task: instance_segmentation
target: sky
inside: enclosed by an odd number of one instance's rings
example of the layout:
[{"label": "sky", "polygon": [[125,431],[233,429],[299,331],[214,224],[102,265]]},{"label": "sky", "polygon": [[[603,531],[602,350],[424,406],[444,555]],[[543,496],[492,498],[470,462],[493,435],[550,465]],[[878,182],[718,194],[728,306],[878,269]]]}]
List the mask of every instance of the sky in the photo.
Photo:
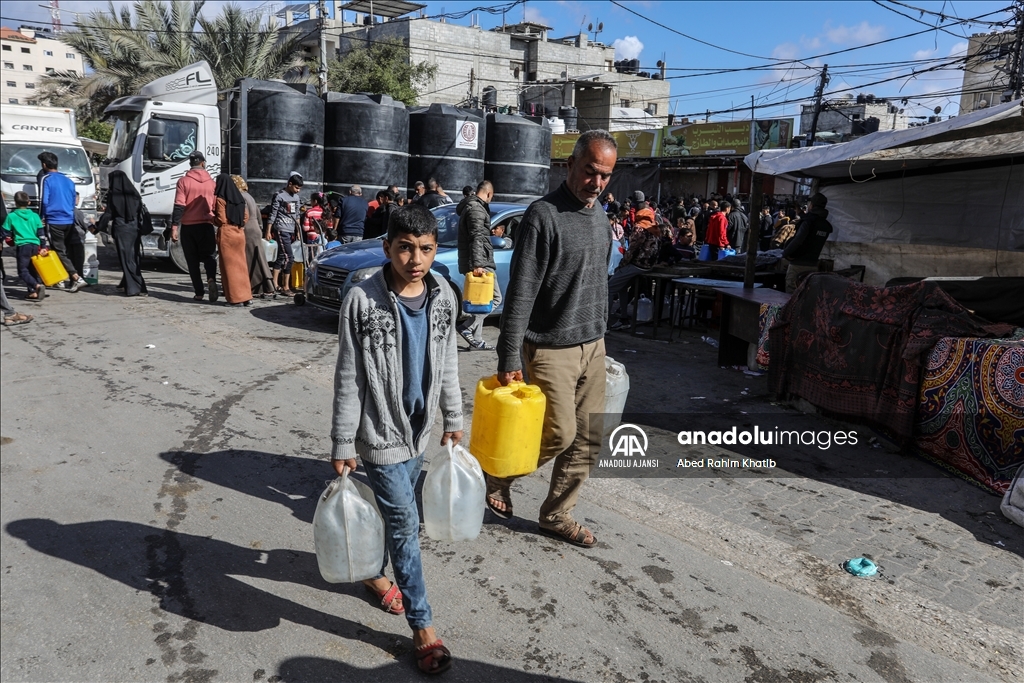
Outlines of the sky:
[{"label": "sky", "polygon": [[[624,0],[617,5],[609,1],[533,0],[510,7],[504,18],[510,23],[525,19],[550,26],[555,36],[572,35],[603,22],[604,30],[595,36],[598,41],[615,46],[618,58],[640,58],[642,70],[655,71],[658,59],[666,61],[671,89],[670,111],[678,116],[703,117],[709,109],[711,121],[749,118],[751,95],[755,100],[757,118],[799,117],[800,101],[811,100],[822,65],[828,63],[831,77],[825,93],[867,93],[896,100],[907,98],[907,114],[927,116],[938,106],[943,117],[958,114],[958,94],[963,74],[955,65],[919,74],[966,54],[968,36],[992,30],[982,23],[948,25],[961,17],[1001,22],[1009,17],[1010,0],[990,1],[909,0],[872,2],[656,2]],[[428,16],[463,13],[476,9],[477,22],[486,30],[502,23],[501,9],[515,3],[443,0],[425,3]],[[6,0],[0,7],[3,25],[14,28],[25,20],[47,25],[50,16],[43,0]],[[107,7],[106,1],[61,0],[64,26],[74,23],[76,14]],[[248,8],[279,6],[286,3],[244,0],[236,3]],[[215,14],[226,1],[209,0],[203,12]],[[467,25],[473,20],[468,16],[447,21]],[[851,48],[859,48],[842,54],[818,56]],[[865,44],[892,39],[884,44],[861,48]],[[937,23],[948,26],[945,30],[929,30]],[[754,67],[758,70],[707,73]],[[128,3],[115,0],[115,7]]]}]

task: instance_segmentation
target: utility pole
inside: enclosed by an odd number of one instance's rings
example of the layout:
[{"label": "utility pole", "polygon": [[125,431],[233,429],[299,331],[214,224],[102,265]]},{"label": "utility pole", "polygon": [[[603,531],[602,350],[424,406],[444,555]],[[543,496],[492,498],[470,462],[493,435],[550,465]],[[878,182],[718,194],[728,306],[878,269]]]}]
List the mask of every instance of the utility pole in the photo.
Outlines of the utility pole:
[{"label": "utility pole", "polygon": [[808,146],[813,146],[816,136],[816,131],[824,90],[828,82],[828,66],[826,63],[822,70],[818,85],[815,92],[815,102],[809,139]]},{"label": "utility pole", "polygon": [[1010,57],[1009,80],[1008,89],[1012,100],[1021,98],[1024,93],[1024,0],[1017,0],[1014,4],[1014,14],[1016,27],[1014,45]]},{"label": "utility pole", "polygon": [[319,62],[318,84],[319,94],[322,95],[327,92],[327,59],[326,36],[326,21],[327,17],[326,4],[326,0],[318,0],[319,30]]}]

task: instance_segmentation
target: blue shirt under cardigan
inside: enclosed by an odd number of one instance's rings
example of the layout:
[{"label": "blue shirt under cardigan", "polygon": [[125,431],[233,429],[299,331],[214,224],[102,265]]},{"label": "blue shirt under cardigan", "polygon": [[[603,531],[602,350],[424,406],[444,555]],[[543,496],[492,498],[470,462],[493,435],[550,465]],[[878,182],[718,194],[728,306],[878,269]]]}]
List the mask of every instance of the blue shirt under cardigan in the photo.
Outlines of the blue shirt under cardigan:
[{"label": "blue shirt under cardigan", "polygon": [[[425,415],[426,391],[429,375],[427,352],[428,340],[428,325],[426,301],[426,289],[421,297],[413,297],[409,298],[396,296],[399,302],[398,309],[401,320],[402,340],[403,405],[415,435],[419,435],[423,427]],[[411,308],[405,302],[418,299],[419,308]]]}]

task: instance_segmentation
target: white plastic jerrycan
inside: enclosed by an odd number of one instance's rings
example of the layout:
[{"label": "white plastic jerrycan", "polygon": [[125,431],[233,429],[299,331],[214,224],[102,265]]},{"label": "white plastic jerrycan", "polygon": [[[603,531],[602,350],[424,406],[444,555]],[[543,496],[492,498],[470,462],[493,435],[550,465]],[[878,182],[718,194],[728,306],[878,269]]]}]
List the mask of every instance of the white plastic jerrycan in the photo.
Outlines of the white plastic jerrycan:
[{"label": "white plastic jerrycan", "polygon": [[604,431],[607,436],[621,421],[621,417],[624,410],[630,386],[629,377],[623,364],[606,355],[605,359],[606,373],[606,381],[605,420]]},{"label": "white plastic jerrycan", "polygon": [[448,541],[473,540],[480,534],[484,514],[486,486],[483,473],[478,461],[462,446],[453,447],[450,441],[446,449],[432,459],[422,490],[425,531],[430,539]]},{"label": "white plastic jerrycan", "polygon": [[332,583],[350,583],[376,577],[380,573],[384,552],[384,523],[375,505],[361,496],[346,468],[343,475],[331,482],[320,497],[313,520],[313,529],[315,549],[320,572],[325,581]]},{"label": "white plastic jerrycan", "polygon": [[637,322],[649,322],[653,321],[653,302],[644,295],[642,295],[637,305],[637,311],[636,318]]}]

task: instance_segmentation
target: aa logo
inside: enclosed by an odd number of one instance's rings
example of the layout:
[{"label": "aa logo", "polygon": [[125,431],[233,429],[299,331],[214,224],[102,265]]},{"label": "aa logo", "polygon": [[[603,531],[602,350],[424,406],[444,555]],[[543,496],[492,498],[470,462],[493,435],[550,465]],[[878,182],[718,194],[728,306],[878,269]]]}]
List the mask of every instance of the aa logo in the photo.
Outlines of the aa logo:
[{"label": "aa logo", "polygon": [[609,445],[612,450],[612,456],[638,457],[644,457],[648,446],[648,438],[644,430],[634,424],[622,424],[613,431],[609,438]]}]

